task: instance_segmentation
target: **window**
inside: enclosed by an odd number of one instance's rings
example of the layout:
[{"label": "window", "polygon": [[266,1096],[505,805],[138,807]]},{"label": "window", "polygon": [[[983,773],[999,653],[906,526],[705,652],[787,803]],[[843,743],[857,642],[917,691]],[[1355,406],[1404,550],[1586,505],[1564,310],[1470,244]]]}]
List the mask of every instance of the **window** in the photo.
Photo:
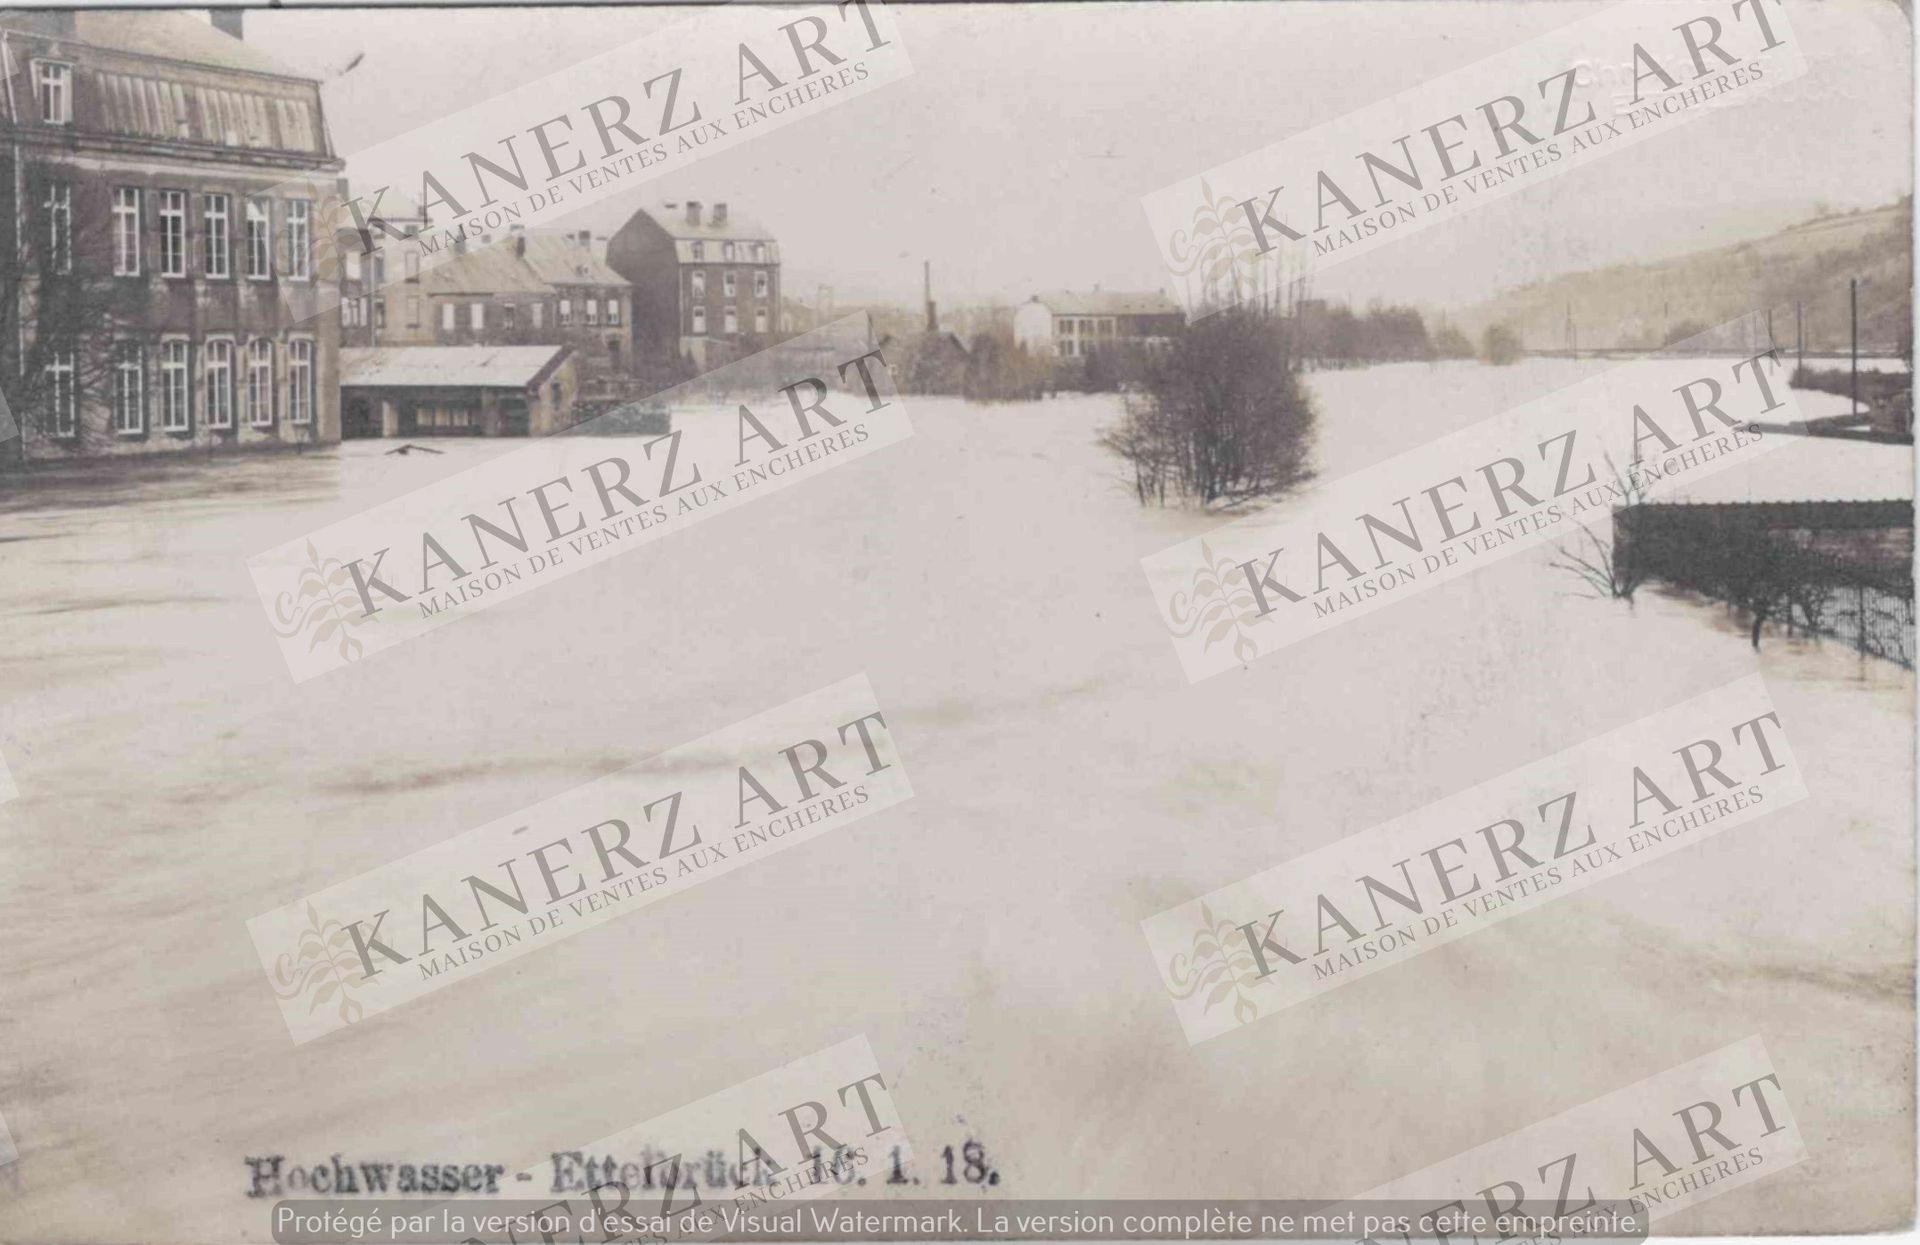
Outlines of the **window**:
[{"label": "window", "polygon": [[230,277],[230,197],[225,194],[210,194],[203,197],[205,240],[204,268],[206,276],[215,279],[226,279]]},{"label": "window", "polygon": [[765,298],[769,295],[770,284],[769,273],[765,270],[757,270],[754,275],[754,293],[756,297]]},{"label": "window", "polygon": [[621,324],[622,312],[622,302],[618,296],[610,296],[606,302],[606,323],[610,326],[617,326]]},{"label": "window", "polygon": [[358,281],[362,275],[361,251],[349,247],[342,250],[344,274],[348,280]]},{"label": "window", "polygon": [[755,263],[765,262],[765,244],[760,242],[753,243],[753,259]]},{"label": "window", "polygon": [[407,326],[413,328],[419,327],[421,320],[421,296],[409,294],[406,301],[407,313]]},{"label": "window", "polygon": [[722,254],[723,261],[732,262],[735,258],[735,245],[731,242],[723,243]]},{"label": "window", "polygon": [[730,305],[724,309],[724,320],[725,332],[730,335],[738,332],[738,318],[736,309]]},{"label": "window", "polygon": [[249,344],[248,357],[246,395],[247,422],[254,427],[269,427],[273,421],[273,343],[266,339],[255,339]]},{"label": "window", "polygon": [[469,303],[469,323],[471,331],[478,332],[484,330],[485,320],[485,304],[477,301]]},{"label": "window", "polygon": [[584,323],[589,326],[597,326],[599,322],[599,309],[598,300],[594,298],[587,298],[584,303]]},{"label": "window", "polygon": [[701,241],[696,241],[691,244],[691,258],[695,261],[700,261],[704,259],[704,245]]},{"label": "window", "polygon": [[510,332],[516,329],[517,309],[514,304],[505,304],[502,308],[503,329]]},{"label": "window", "polygon": [[691,288],[693,296],[697,298],[704,297],[706,293],[706,275],[704,270],[694,270],[691,279]]},{"label": "window", "polygon": [[531,307],[531,326],[537,330],[543,328],[544,310],[545,303],[543,301],[533,303]]},{"label": "window", "polygon": [[267,280],[270,275],[270,209],[266,200],[248,199],[246,206],[246,236],[247,278],[254,280]]},{"label": "window", "polygon": [[178,278],[186,276],[186,245],[187,195],[184,191],[166,190],[161,192],[160,219],[160,272],[163,277]]},{"label": "window", "polygon": [[692,310],[692,333],[703,334],[706,330],[706,307],[697,304]]},{"label": "window", "polygon": [[378,288],[386,284],[385,268],[386,269],[384,251],[375,251],[369,259],[372,288]]},{"label": "window", "polygon": [[312,422],[314,389],[313,380],[313,342],[305,339],[293,339],[288,342],[288,420],[293,425],[306,425]]},{"label": "window", "polygon": [[341,322],[343,327],[358,327],[361,322],[361,300],[357,298],[348,298],[341,304]]},{"label": "window", "polygon": [[136,188],[115,188],[112,212],[114,249],[113,272],[115,276],[136,276],[140,274],[140,191]]},{"label": "window", "polygon": [[572,325],[572,315],[571,300],[563,298],[558,301],[558,314],[557,321],[558,325],[563,327]]},{"label": "window", "polygon": [[383,296],[373,300],[374,323],[376,328],[385,328],[387,324],[387,299]]},{"label": "window", "polygon": [[758,308],[755,312],[755,333],[765,334],[768,330],[768,311],[764,308]]},{"label": "window", "polygon": [[54,272],[65,273],[72,271],[72,227],[71,184],[64,182],[49,182],[44,206],[47,213],[49,262]]},{"label": "window", "polygon": [[233,344],[230,340],[219,339],[206,342],[203,353],[206,372],[205,409],[205,425],[211,429],[231,429],[233,425]]},{"label": "window", "polygon": [[171,432],[190,431],[188,369],[189,350],[187,341],[177,339],[162,341],[160,349],[161,361],[160,370],[163,430]]},{"label": "window", "polygon": [[69,124],[72,119],[71,113],[72,95],[71,89],[72,65],[53,61],[34,61],[35,87],[42,121],[49,124]]},{"label": "window", "polygon": [[51,428],[53,435],[60,437],[72,437],[77,435],[77,399],[74,376],[75,368],[75,355],[71,352],[54,353],[46,366]]},{"label": "window", "polygon": [[293,280],[304,281],[310,279],[312,250],[311,241],[311,203],[303,200],[290,200],[286,206],[286,230],[288,273]]},{"label": "window", "polygon": [[143,359],[139,345],[133,343],[119,343],[115,348],[113,372],[113,426],[116,434],[137,435],[145,432]]},{"label": "window", "polygon": [[414,250],[407,250],[403,256],[403,266],[406,281],[415,282],[419,281],[420,267],[420,254]]},{"label": "window", "polygon": [[732,270],[727,270],[723,275],[723,293],[725,297],[730,299],[736,296],[737,288],[736,273]]},{"label": "window", "polygon": [[457,310],[454,304],[449,301],[441,304],[441,330],[446,333],[452,333],[456,328]]}]

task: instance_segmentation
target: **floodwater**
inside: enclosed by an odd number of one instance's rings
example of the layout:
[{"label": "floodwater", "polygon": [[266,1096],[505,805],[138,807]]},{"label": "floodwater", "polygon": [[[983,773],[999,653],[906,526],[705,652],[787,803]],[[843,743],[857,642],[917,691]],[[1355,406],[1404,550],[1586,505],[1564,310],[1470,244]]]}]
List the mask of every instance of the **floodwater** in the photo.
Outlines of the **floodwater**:
[{"label": "floodwater", "polygon": [[[1588,598],[1536,548],[1227,675],[1189,686],[1161,627],[1138,559],[1226,518],[1143,510],[1093,439],[1117,402],[1081,396],[999,407],[917,398],[911,440],[313,681],[294,685],[243,566],[246,557],[513,445],[443,440],[435,457],[366,441],[304,456],[117,466],[0,483],[1,752],[20,792],[0,817],[0,1109],[20,1156],[0,1177],[0,1239],[189,1242],[268,1239],[266,1201],[246,1198],[248,1155],[525,1163],[636,1123],[856,1033],[870,1038],[920,1155],[979,1140],[1007,1195],[1343,1197],[1759,1032],[1811,1151],[1807,1163],[1662,1222],[1672,1232],[1873,1228],[1905,1215],[1912,1187],[1913,675],[1831,644],[1770,638],[1757,657],[1722,607],[1644,593],[1636,607]],[[1139,931],[1140,918],[1755,671],[1764,672],[1812,794],[1793,807],[1199,1047],[1186,1046]],[[327,1038],[293,1047],[247,937],[247,918],[860,671],[870,676],[917,792],[905,805]],[[1517,367],[1405,365],[1317,375],[1323,475],[1353,469],[1591,373],[1588,361],[1536,360]],[[1850,447],[1817,474],[1912,489],[1908,450]]]}]

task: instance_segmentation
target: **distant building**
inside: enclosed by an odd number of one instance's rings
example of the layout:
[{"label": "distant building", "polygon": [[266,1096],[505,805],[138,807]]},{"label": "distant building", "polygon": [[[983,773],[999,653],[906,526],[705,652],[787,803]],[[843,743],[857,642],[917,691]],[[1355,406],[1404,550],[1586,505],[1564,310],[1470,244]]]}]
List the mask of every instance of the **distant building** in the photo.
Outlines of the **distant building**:
[{"label": "distant building", "polygon": [[780,331],[782,306],[779,246],[769,231],[717,201],[710,206],[691,200],[670,202],[637,212],[610,240],[606,262],[633,286],[635,340],[645,349],[690,358],[703,371]]},{"label": "distant building", "polygon": [[1134,293],[1094,289],[1091,293],[1057,292],[1039,294],[1016,310],[1014,317],[1015,339],[1027,348],[1063,358],[1081,358],[1097,346],[1121,343],[1159,344],[1171,339],[1185,324],[1184,312],[1169,297],[1159,292]]},{"label": "distant building", "polygon": [[341,387],[346,437],[547,436],[568,425],[580,382],[571,348],[564,345],[529,346],[393,346],[345,349],[341,353]]},{"label": "distant building", "polygon": [[330,193],[342,164],[330,147],[318,82],[291,73],[239,37],[241,12],[223,10],[220,29],[183,11],[76,10],[0,13],[6,169],[0,171],[0,252],[20,259],[0,270],[6,324],[0,334],[0,370],[23,431],[18,452],[37,460],[338,440],[339,319],[330,277],[316,271],[316,201],[304,180],[316,174]]},{"label": "distant building", "polygon": [[349,340],[368,345],[567,345],[573,348],[583,385],[624,374],[632,358],[632,288],[598,256],[590,235],[515,232],[503,240],[475,246],[457,242],[458,253],[420,271],[386,275],[381,286],[383,262],[369,262],[363,270],[369,280],[367,326],[348,328]]},{"label": "distant building", "polygon": [[[407,293],[418,294],[420,252],[416,247],[399,245],[396,236],[413,237],[425,232],[431,225],[424,210],[387,189],[377,194],[349,191],[350,197],[358,194],[357,205],[368,217],[364,235],[349,238],[340,245],[342,301],[340,311],[342,346],[372,347],[386,343],[392,317],[405,313]],[[404,280],[407,284],[388,286],[388,273],[396,264],[404,267],[393,274],[396,281]]]}]

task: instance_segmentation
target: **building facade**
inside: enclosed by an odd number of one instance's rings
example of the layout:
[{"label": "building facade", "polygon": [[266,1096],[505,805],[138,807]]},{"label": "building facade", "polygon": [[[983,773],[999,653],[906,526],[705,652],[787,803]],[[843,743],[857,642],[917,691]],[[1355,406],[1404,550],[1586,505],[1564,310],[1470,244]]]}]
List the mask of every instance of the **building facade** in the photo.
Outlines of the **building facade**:
[{"label": "building facade", "polygon": [[8,323],[0,337],[0,371],[22,432],[14,457],[39,460],[334,441],[339,438],[337,289],[315,270],[316,185],[336,192],[341,162],[332,154],[316,82],[290,74],[242,40],[182,11],[0,12],[0,74],[4,74],[5,176],[0,178],[0,210],[17,263],[0,274]]},{"label": "building facade", "polygon": [[779,246],[769,231],[720,202],[672,201],[638,212],[609,240],[607,264],[632,285],[635,341],[643,348],[670,359],[686,358],[702,371],[767,344],[780,329],[782,311]]},{"label": "building facade", "polygon": [[[633,357],[632,287],[602,260],[590,235],[515,232],[502,239],[455,243],[458,255],[419,271],[391,272],[384,250],[343,267],[354,290],[344,314],[346,341],[355,346],[470,346],[565,345],[571,347],[583,385],[593,387],[625,375]],[[389,220],[394,229],[425,228],[424,220]],[[401,248],[406,261],[418,254],[411,248]]]},{"label": "building facade", "polygon": [[1185,326],[1185,315],[1173,300],[1161,292],[1101,291],[1097,288],[1091,292],[1054,292],[1039,294],[1017,309],[1013,320],[1016,341],[1030,349],[1061,358],[1083,358],[1100,347],[1121,344],[1152,346],[1167,342]]}]

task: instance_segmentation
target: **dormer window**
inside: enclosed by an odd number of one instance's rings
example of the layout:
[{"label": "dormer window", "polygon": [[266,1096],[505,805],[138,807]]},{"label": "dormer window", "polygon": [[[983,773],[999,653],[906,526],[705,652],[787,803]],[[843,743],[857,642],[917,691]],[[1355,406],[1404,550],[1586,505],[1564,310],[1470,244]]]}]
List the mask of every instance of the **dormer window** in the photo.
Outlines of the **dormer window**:
[{"label": "dormer window", "polygon": [[58,61],[39,60],[34,62],[34,81],[42,121],[49,124],[69,125],[72,120],[72,65]]},{"label": "dormer window", "polygon": [[704,260],[704,244],[699,241],[694,241],[691,245],[691,258],[695,261],[700,261]]},{"label": "dormer window", "polygon": [[723,261],[733,261],[735,257],[735,248],[732,242],[723,243]]}]

